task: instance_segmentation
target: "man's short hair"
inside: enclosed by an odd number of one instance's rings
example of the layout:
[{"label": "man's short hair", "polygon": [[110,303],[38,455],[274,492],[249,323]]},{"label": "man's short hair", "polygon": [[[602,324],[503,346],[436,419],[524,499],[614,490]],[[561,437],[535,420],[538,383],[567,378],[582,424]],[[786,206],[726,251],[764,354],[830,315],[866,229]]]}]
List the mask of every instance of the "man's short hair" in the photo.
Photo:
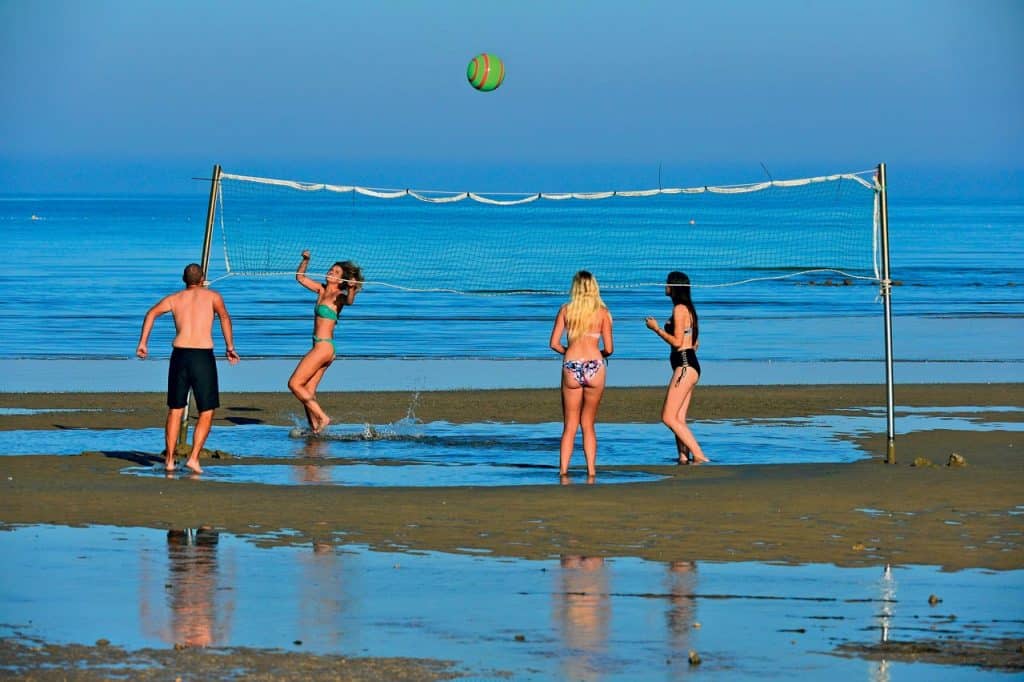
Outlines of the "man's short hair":
[{"label": "man's short hair", "polygon": [[201,284],[204,280],[204,273],[200,265],[195,263],[191,263],[185,267],[182,278],[186,285],[191,286]]}]

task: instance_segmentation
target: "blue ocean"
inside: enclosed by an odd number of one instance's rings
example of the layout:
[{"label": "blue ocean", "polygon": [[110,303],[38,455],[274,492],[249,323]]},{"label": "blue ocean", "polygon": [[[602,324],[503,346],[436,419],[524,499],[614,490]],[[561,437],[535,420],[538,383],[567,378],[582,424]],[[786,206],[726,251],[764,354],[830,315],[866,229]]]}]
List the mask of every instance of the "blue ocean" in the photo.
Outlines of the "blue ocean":
[{"label": "blue ocean", "polygon": [[[82,359],[132,359],[144,312],[163,295],[180,288],[182,267],[200,259],[206,214],[206,196],[133,196],[0,197],[0,226],[5,250],[0,274],[0,360]],[[1020,378],[1024,353],[1024,204],[968,199],[904,202],[891,198],[889,207],[895,355],[897,363],[945,363],[978,367],[998,366],[1001,378]],[[882,304],[876,284],[858,279],[844,286],[839,278],[824,273],[815,281],[783,281],[693,290],[700,318],[702,363],[867,363],[877,369],[884,356]],[[566,296],[548,293],[495,296],[408,292],[369,285],[355,305],[345,310],[337,335],[341,357],[372,359],[464,359],[539,360],[553,357],[547,346],[553,317]],[[233,317],[237,347],[244,358],[297,358],[307,350],[311,331],[312,296],[289,276],[270,277],[228,277],[215,282]],[[665,345],[645,328],[644,317],[667,318],[671,306],[659,287],[603,291],[615,319],[616,359],[661,360],[667,355]],[[156,359],[168,356],[174,328],[169,317],[159,319],[149,346]],[[215,233],[210,277],[224,273],[223,256]],[[630,263],[610,262],[594,266],[596,272],[621,270]],[[566,290],[574,269],[568,265],[564,277]],[[643,202],[631,210],[643,213]]]}]

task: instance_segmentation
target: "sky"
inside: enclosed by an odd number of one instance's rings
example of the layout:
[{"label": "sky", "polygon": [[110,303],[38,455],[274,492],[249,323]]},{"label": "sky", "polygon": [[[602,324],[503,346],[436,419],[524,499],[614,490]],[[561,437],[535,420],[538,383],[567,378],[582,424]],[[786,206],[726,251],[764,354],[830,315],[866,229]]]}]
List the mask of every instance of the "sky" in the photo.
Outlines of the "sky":
[{"label": "sky", "polygon": [[[385,187],[519,191],[622,189],[658,186],[691,186],[862,170],[886,161],[891,182],[952,193],[965,183],[1013,193],[1024,184],[1024,0],[672,1],[360,2],[296,1],[0,0],[0,193],[199,193],[215,162],[234,173]],[[490,94],[473,90],[466,80],[466,63],[481,51],[499,56],[507,66],[505,82]]]}]

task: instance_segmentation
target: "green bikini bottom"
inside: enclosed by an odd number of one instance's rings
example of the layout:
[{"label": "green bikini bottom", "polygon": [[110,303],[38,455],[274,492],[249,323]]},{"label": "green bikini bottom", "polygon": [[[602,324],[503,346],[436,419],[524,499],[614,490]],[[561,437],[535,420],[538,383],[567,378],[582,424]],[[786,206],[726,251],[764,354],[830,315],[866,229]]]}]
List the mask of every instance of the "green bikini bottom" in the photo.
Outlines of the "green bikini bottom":
[{"label": "green bikini bottom", "polygon": [[332,348],[336,353],[336,348],[335,341],[331,338],[321,338],[314,335],[312,337],[313,344],[314,346],[318,343],[326,342],[332,344]]}]

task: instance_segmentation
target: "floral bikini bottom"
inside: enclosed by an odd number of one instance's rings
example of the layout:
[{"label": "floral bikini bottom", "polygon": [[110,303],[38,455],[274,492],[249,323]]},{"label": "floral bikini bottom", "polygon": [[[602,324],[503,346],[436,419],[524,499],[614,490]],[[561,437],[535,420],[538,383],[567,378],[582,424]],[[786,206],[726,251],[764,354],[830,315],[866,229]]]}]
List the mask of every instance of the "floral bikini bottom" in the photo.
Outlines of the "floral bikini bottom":
[{"label": "floral bikini bottom", "polygon": [[564,362],[563,366],[564,370],[574,377],[581,386],[589,386],[590,382],[605,365],[604,360],[595,360],[574,360]]}]

